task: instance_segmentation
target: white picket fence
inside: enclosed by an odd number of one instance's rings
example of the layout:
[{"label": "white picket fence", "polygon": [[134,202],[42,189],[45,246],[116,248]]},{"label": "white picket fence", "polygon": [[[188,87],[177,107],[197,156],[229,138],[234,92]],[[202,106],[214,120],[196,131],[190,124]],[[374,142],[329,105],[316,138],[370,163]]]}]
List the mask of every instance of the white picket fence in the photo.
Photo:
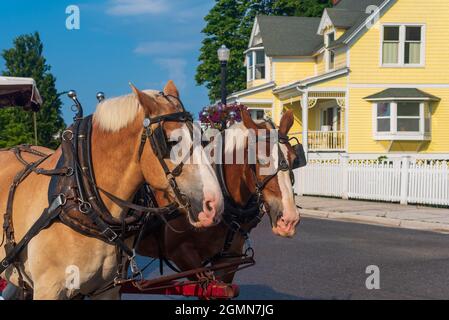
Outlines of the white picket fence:
[{"label": "white picket fence", "polygon": [[310,195],[340,197],[346,199],[358,199],[394,202],[433,205],[449,206],[449,160],[441,160],[411,159],[407,157],[385,161],[352,159],[345,157],[331,159],[310,159],[307,166],[296,171],[296,177],[295,192],[301,195]]}]

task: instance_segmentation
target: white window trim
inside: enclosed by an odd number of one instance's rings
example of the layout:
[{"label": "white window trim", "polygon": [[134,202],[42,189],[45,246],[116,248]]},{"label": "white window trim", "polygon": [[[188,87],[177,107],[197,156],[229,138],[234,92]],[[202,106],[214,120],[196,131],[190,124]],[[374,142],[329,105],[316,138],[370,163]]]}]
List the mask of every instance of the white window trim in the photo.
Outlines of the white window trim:
[{"label": "white window trim", "polygon": [[325,51],[324,55],[325,63],[325,68],[326,72],[330,72],[335,70],[335,60],[336,54],[334,50],[334,64],[333,68],[330,68],[330,62],[331,50],[327,49],[328,45],[329,47],[328,35],[333,34],[334,34],[334,41],[336,38],[336,31],[333,29],[324,34]]},{"label": "white window trim", "polygon": [[[425,67],[426,63],[426,24],[420,23],[386,23],[381,25],[380,50],[380,59],[379,63],[380,67],[387,68],[421,68]],[[405,54],[404,50],[405,44],[406,27],[422,27],[421,38],[421,50],[420,55],[421,59],[421,63],[417,64],[404,64]],[[397,64],[383,64],[383,54],[384,32],[384,28],[389,26],[397,26],[400,28],[399,33],[399,60]]]},{"label": "white window trim", "polygon": [[256,79],[255,77],[256,73],[256,52],[259,51],[264,51],[264,47],[259,47],[257,48],[253,48],[246,51],[245,52],[245,60],[247,60],[247,55],[250,54],[252,55],[253,64],[251,72],[251,76],[252,78],[249,77],[250,73],[249,72],[249,66],[248,61],[246,61],[247,78],[247,82],[249,82],[257,80],[266,80],[267,78],[267,72],[269,72],[269,70],[267,70],[267,57],[265,53],[265,57],[264,63],[265,67],[265,77],[260,79]]},{"label": "white window trim", "polygon": [[[410,99],[406,102],[414,102],[419,103],[420,109],[420,113],[419,117],[420,121],[419,127],[419,132],[397,132],[397,123],[398,119],[397,112],[397,105],[399,101],[390,101],[376,102],[372,104],[373,126],[373,132],[374,140],[385,140],[389,141],[393,140],[402,141],[422,141],[431,139],[431,134],[432,126],[430,104],[426,102],[410,100]],[[379,103],[390,103],[390,117],[382,117],[385,118],[390,118],[390,132],[378,132],[377,123],[379,118],[377,112],[377,108]],[[429,132],[425,132],[425,112],[426,106],[430,113],[430,125]],[[406,118],[405,116],[400,118]],[[415,117],[409,117],[412,118],[417,118]]]}]

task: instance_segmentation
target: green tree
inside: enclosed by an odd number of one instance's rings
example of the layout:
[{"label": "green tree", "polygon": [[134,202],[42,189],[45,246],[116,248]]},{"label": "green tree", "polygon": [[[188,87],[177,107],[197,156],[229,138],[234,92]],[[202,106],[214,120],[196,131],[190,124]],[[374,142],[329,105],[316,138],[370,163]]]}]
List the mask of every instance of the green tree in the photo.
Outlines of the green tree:
[{"label": "green tree", "polygon": [[[43,100],[43,104],[41,109],[37,114],[37,129],[38,133],[37,140],[39,145],[54,148],[58,146],[59,142],[52,137],[65,127],[64,121],[61,115],[61,101],[58,96],[55,84],[56,78],[51,74],[50,69],[51,69],[43,55],[43,45],[37,32],[36,33],[27,35],[21,35],[15,39],[13,48],[3,51],[2,55],[5,61],[6,70],[3,72],[3,76],[26,77],[30,77],[35,80]],[[27,143],[34,144],[34,137],[33,114],[30,112],[26,112],[18,108],[8,108],[0,111],[0,147],[7,147],[23,143]]]},{"label": "green tree", "polygon": [[228,80],[227,84],[228,92],[235,92],[246,88],[246,71],[244,65],[244,52],[247,48],[250,35],[255,17],[260,14],[271,15],[305,16],[312,17],[321,15],[324,8],[331,6],[331,0],[216,0],[215,5],[205,17],[206,25],[202,31],[205,36],[199,57],[200,64],[197,69],[196,78],[197,85],[205,85],[208,89],[211,102],[218,100],[220,96],[220,66],[217,55],[218,48],[223,44],[230,48],[231,52],[231,56],[228,66]]}]

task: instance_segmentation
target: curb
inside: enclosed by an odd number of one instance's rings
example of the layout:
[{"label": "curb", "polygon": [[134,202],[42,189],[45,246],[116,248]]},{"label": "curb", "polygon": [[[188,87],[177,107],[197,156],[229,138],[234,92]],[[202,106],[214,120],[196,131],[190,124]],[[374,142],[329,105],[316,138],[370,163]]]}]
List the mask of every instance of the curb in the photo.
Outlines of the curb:
[{"label": "curb", "polygon": [[409,220],[404,220],[381,217],[365,216],[357,214],[315,210],[307,209],[303,209],[300,211],[302,216],[314,218],[347,221],[347,222],[362,223],[380,225],[390,227],[437,232],[444,233],[449,233],[449,224],[443,224]]}]

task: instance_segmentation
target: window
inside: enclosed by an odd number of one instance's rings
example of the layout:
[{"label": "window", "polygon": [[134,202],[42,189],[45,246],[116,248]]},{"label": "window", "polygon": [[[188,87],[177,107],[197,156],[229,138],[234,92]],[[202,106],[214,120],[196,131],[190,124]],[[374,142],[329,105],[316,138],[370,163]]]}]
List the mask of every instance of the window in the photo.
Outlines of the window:
[{"label": "window", "polygon": [[262,109],[250,109],[249,111],[252,119],[255,120],[263,120],[265,117],[265,111]]},{"label": "window", "polygon": [[383,64],[399,64],[399,48],[400,40],[399,33],[400,27],[384,27],[384,31],[383,54]]},{"label": "window", "polygon": [[374,104],[373,108],[375,117],[374,126],[374,135],[377,140],[425,140],[430,136],[431,116],[430,107],[428,103],[424,103],[411,101],[399,101],[397,102],[383,102]]},{"label": "window", "polygon": [[247,54],[247,77],[248,81],[252,81],[253,79],[253,52],[249,52],[251,53]]},{"label": "window", "polygon": [[398,25],[396,26],[384,26],[383,29],[382,52],[382,65],[387,66],[419,66],[423,65],[424,57],[423,58],[424,46],[423,42],[424,32],[424,26]]},{"label": "window", "polygon": [[247,80],[250,81],[254,80],[265,79],[266,68],[265,67],[265,51],[263,50],[256,50],[249,52],[247,55]]},{"label": "window", "polygon": [[404,27],[406,32],[405,41],[404,64],[421,64],[421,47],[422,43],[421,40],[422,36],[421,33],[422,27],[408,27]]},{"label": "window", "polygon": [[255,76],[255,79],[264,79],[265,77],[265,52],[260,50],[255,52],[256,54]]},{"label": "window", "polygon": [[391,108],[390,103],[381,103],[377,105],[377,131],[380,132],[390,132],[391,128]]},{"label": "window", "polygon": [[[335,67],[335,53],[333,50],[327,49],[326,53],[327,61],[327,71],[333,70]],[[332,32],[328,34],[327,33],[325,42],[326,46],[329,46],[335,39],[335,32]]]},{"label": "window", "polygon": [[397,132],[420,132],[420,104],[412,102],[402,102],[397,104]]}]

